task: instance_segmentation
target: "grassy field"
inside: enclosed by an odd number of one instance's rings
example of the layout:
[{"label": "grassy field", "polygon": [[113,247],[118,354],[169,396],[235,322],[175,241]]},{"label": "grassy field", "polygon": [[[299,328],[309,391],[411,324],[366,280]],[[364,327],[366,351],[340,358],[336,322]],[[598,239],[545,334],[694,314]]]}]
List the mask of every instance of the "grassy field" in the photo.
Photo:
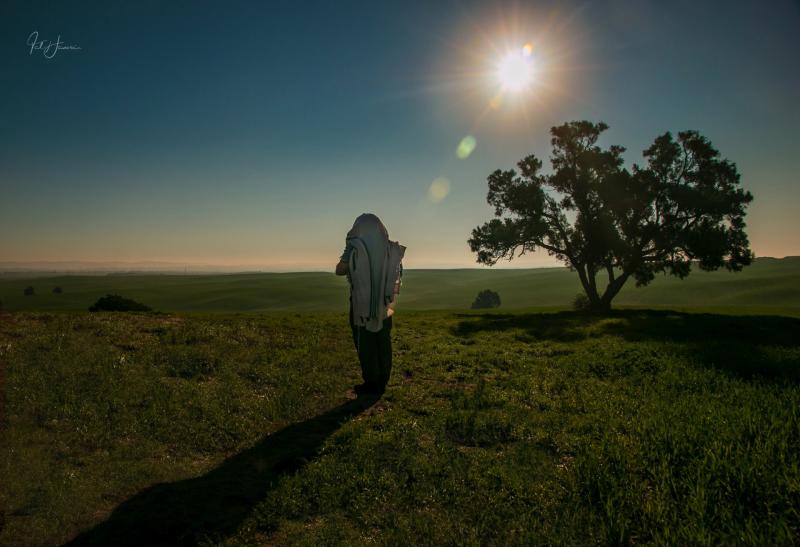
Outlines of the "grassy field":
[{"label": "grassy field", "polygon": [[[279,274],[175,275],[142,274],[126,275],[74,275],[54,277],[46,276],[0,275],[0,299],[7,310],[85,310],[100,297],[108,293],[117,293],[163,311],[337,311],[347,306],[348,291],[346,279],[326,272]],[[757,308],[764,312],[780,311],[800,315],[800,256],[782,259],[760,259],[740,273],[695,271],[685,280],[669,277],[659,277],[647,288],[637,288],[630,281],[615,301],[616,306],[667,307],[673,309],[742,307]],[[405,309],[467,309],[479,291],[488,288],[500,293],[503,309],[569,306],[580,289],[577,275],[563,268],[519,269],[406,270],[400,302]],[[29,285],[35,287],[35,296],[23,296],[23,289]],[[51,293],[57,285],[63,289],[63,294]]]},{"label": "grassy field", "polygon": [[0,317],[0,355],[5,403],[0,442],[0,543],[4,545],[107,545],[534,544],[793,544],[800,536],[800,321],[787,316],[695,314],[625,309],[605,318],[528,310],[506,313],[415,311],[399,310],[393,333],[395,362],[390,387],[381,400],[349,396],[347,389],[360,379],[345,313],[173,314],[6,313]]}]

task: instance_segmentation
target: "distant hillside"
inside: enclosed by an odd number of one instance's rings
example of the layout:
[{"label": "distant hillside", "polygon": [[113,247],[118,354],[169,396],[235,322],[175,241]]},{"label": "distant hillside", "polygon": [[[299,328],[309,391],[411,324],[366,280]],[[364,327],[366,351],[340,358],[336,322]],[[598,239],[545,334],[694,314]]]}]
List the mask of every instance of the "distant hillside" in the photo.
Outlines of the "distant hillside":
[{"label": "distant hillside", "polygon": [[[84,310],[98,298],[108,293],[117,293],[164,311],[209,311],[338,310],[347,308],[348,291],[346,279],[326,272],[264,273],[197,275],[166,274],[25,276],[21,274],[0,277],[0,299],[5,309]],[[617,305],[688,308],[697,307],[748,307],[800,309],[800,256],[780,259],[762,258],[740,273],[695,271],[685,280],[669,277],[659,277],[649,286],[639,289],[630,281],[615,301]],[[467,309],[479,290],[488,288],[500,293],[503,308],[554,307],[568,306],[581,289],[576,275],[565,268],[516,269],[484,269],[406,270],[399,304],[406,309]],[[23,296],[23,290],[28,284],[35,288],[35,296]],[[63,294],[52,294],[55,286],[62,287]]]}]

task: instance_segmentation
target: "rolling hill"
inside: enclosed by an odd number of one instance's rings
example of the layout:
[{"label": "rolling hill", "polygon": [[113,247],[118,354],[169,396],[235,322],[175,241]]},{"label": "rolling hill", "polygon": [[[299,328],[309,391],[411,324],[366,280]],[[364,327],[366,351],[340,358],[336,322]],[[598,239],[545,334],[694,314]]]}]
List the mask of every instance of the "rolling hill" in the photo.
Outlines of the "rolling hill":
[{"label": "rolling hill", "polygon": [[[5,310],[85,310],[99,297],[109,293],[116,293],[142,302],[162,311],[333,311],[347,308],[348,281],[329,272],[300,272],[296,273],[260,273],[184,275],[145,273],[94,275],[74,275],[10,274],[0,275],[0,299]],[[760,258],[742,272],[704,272],[697,269],[685,280],[660,275],[650,286],[639,289],[630,281],[614,302],[616,306],[690,308],[753,308],[793,310],[800,311],[800,256],[780,259]],[[478,291],[489,288],[500,293],[503,309],[546,307],[567,307],[581,289],[576,275],[565,268],[513,269],[405,270],[399,304],[405,309],[467,309]],[[35,296],[24,296],[22,290],[29,285],[35,288]],[[62,287],[63,294],[52,294],[55,286]]]}]

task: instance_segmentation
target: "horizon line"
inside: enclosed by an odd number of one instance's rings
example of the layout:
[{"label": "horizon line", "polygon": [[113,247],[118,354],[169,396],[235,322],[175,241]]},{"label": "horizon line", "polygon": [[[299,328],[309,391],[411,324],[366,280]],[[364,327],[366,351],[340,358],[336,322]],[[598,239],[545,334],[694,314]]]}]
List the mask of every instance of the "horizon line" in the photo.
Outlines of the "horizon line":
[{"label": "horizon line", "polygon": [[[9,261],[0,263],[0,275],[29,273],[34,274],[50,273],[57,274],[157,274],[191,275],[232,274],[286,274],[333,273],[333,270],[316,269],[296,270],[278,270],[239,265],[227,266],[207,264],[182,265],[178,263],[163,261],[147,261],[135,262],[115,261],[111,262],[91,261]],[[490,266],[485,265],[471,266],[438,266],[404,267],[404,271],[435,270],[535,270],[568,268],[566,264],[531,266],[510,266],[506,264]],[[782,257],[766,256],[756,256],[756,260],[766,259],[779,260],[800,258],[800,255],[786,255]],[[71,267],[58,268],[57,264],[71,264]]]}]

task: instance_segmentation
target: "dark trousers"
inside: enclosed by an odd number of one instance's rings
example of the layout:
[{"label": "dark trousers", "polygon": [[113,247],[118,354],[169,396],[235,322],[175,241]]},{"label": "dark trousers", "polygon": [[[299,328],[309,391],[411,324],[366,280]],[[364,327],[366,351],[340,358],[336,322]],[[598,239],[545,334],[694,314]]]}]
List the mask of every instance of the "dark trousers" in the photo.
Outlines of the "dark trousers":
[{"label": "dark trousers", "polygon": [[391,339],[392,317],[384,318],[381,330],[377,332],[370,332],[365,327],[355,325],[353,319],[352,305],[349,314],[349,319],[354,343],[356,347],[362,371],[362,376],[365,383],[372,387],[383,389],[389,381],[392,365],[392,354]]}]

